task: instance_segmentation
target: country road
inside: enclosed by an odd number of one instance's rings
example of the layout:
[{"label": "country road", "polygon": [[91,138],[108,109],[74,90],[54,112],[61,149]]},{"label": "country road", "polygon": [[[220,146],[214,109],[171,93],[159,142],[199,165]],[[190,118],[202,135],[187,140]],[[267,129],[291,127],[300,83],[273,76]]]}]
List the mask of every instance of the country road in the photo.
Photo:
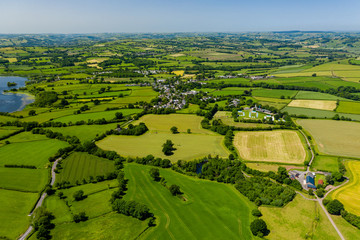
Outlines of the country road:
[{"label": "country road", "polygon": [[307,143],[309,149],[311,153],[311,160],[310,160],[308,165],[307,167],[307,171],[311,170],[310,169],[310,167],[313,161],[315,156],[313,151],[311,147],[311,144],[308,139],[304,132],[300,129],[299,130],[304,137]]},{"label": "country road", "polygon": [[[58,163],[62,158],[58,158],[54,163],[52,166],[51,173],[51,180],[50,185],[53,186],[55,182],[56,175],[55,170]],[[32,216],[37,208],[41,207],[41,206],[47,195],[47,194],[45,191],[38,200],[38,201],[35,207],[32,211],[28,216]],[[19,237],[18,240],[25,240],[29,235],[32,231],[33,229],[34,228],[30,225],[24,234]]]}]

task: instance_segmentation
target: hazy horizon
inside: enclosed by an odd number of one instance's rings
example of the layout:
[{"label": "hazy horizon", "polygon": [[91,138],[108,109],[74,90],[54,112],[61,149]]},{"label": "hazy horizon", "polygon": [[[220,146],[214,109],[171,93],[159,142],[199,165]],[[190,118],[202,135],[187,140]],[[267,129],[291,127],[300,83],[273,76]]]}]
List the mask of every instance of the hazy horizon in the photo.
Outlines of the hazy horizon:
[{"label": "hazy horizon", "polygon": [[333,0],[324,0],[314,1],[306,0],[299,2],[280,0],[267,1],[263,0],[245,1],[225,0],[220,2],[213,0],[184,0],[178,3],[162,0],[145,1],[141,0],[105,0],[100,2],[93,0],[84,1],[78,0],[57,2],[41,0],[28,1],[24,0],[15,0],[6,2],[0,2],[0,8],[3,12],[0,16],[0,34],[80,34],[103,33],[165,33],[188,32],[230,32],[234,33],[247,32],[265,32],[298,30],[303,31],[320,31],[353,32],[360,31],[360,17],[357,11],[360,7],[360,1],[352,0],[337,1]]}]

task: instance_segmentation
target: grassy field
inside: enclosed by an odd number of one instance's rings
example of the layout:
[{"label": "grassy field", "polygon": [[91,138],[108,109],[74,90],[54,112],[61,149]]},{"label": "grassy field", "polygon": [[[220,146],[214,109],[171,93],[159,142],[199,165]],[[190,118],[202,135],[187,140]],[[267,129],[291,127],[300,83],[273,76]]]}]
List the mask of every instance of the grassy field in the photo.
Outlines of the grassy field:
[{"label": "grassy field", "polygon": [[106,239],[110,240],[127,239],[135,239],[141,232],[145,230],[147,226],[147,222],[138,220],[134,218],[114,213],[110,213],[97,218],[91,219],[85,222],[75,223],[65,223],[57,226],[51,233],[54,240],[61,239],[75,240],[84,239]]},{"label": "grassy field", "polygon": [[256,89],[252,91],[252,95],[256,97],[264,97],[275,98],[279,98],[282,96],[284,96],[286,98],[290,98],[294,97],[297,93],[297,91],[293,90],[286,90],[268,89]]},{"label": "grassy field", "polygon": [[224,88],[220,90],[212,92],[209,94],[216,96],[220,96],[237,95],[242,95],[244,92],[244,90],[250,90],[247,88],[231,87],[227,87],[229,88]]},{"label": "grassy field", "polygon": [[303,167],[292,165],[285,165],[277,164],[259,163],[255,163],[247,162],[246,165],[250,168],[265,172],[272,171],[277,172],[278,169],[281,165],[281,167],[285,167],[288,170],[293,169],[297,169],[302,170],[305,168]]},{"label": "grassy field", "polygon": [[258,104],[264,106],[266,105],[274,107],[278,109],[281,109],[287,105],[291,100],[289,99],[270,98],[266,97],[254,97],[257,101],[258,99]]},{"label": "grassy field", "polygon": [[235,190],[233,186],[224,184],[191,178],[172,171],[164,169],[160,170],[160,175],[166,179],[168,186],[175,183],[178,184],[185,195],[187,201],[183,201],[177,197],[173,197],[167,189],[157,182],[150,179],[149,172],[150,167],[133,164],[127,164],[125,168],[125,173],[129,181],[128,185],[129,189],[125,197],[126,200],[135,200],[147,204],[156,217],[157,226],[144,233],[141,239],[252,239],[249,227],[251,218],[250,211],[254,206],[244,197]]},{"label": "grassy field", "polygon": [[313,109],[327,110],[331,111],[335,109],[336,107],[336,101],[331,101],[313,100],[293,100],[287,105],[290,107],[310,108]]},{"label": "grassy field", "polygon": [[11,143],[16,143],[31,142],[35,141],[50,140],[46,136],[37,134],[33,134],[30,132],[22,132],[20,133],[10,137],[5,140],[0,141],[0,143],[5,143],[5,141],[9,141]]},{"label": "grassy field", "polygon": [[327,156],[317,155],[314,160],[314,161],[311,166],[314,171],[319,170],[331,172],[338,171],[338,157]]},{"label": "grassy field", "polygon": [[195,114],[199,109],[200,111],[200,109],[199,105],[193,104],[189,104],[189,107],[184,109],[178,110],[177,113],[190,114]]},{"label": "grassy field", "polygon": [[340,188],[333,193],[331,197],[334,199],[337,199],[343,203],[346,210],[350,212],[359,216],[360,214],[360,162],[358,161],[347,161],[345,164],[347,168],[351,173],[350,182],[346,185],[345,186]]},{"label": "grassy field", "polygon": [[346,239],[356,239],[358,238],[360,234],[360,230],[357,228],[353,226],[340,216],[332,215],[331,216],[332,218],[335,223],[345,238]]},{"label": "grassy field", "polygon": [[25,193],[23,192],[0,189],[0,223],[0,236],[6,237],[10,239],[15,239],[23,233],[28,228],[30,218],[27,216],[31,210],[34,204],[38,197],[38,193]]},{"label": "grassy field", "polygon": [[323,211],[317,202],[305,200],[299,194],[294,200],[282,208],[266,207],[259,207],[264,219],[268,226],[270,233],[267,239],[318,239],[316,240],[340,239]]},{"label": "grassy field", "polygon": [[349,101],[349,100],[336,96],[329,94],[319,92],[303,91],[299,91],[295,97],[297,99],[304,99],[321,100],[345,100]]},{"label": "grassy field", "polygon": [[[222,145],[223,136],[206,134],[188,134],[182,133],[178,134],[174,134],[162,132],[149,132],[140,136],[110,136],[98,142],[97,145],[104,150],[113,150],[123,156],[144,157],[150,154],[156,157],[165,158],[169,159],[173,161],[180,160],[190,160],[206,156],[210,154],[213,156],[219,155],[221,157],[226,157],[231,153]],[[173,155],[167,157],[162,151],[162,146],[168,138],[170,140],[174,143],[175,150]]]},{"label": "grassy field", "polygon": [[103,118],[107,120],[111,120],[115,118],[115,113],[119,112],[123,113],[123,116],[125,116],[141,112],[143,110],[141,109],[120,109],[118,110],[108,111],[92,113],[85,113],[74,115],[62,117],[55,120],[53,121],[67,123],[71,122],[74,123],[78,121],[88,121],[88,119],[94,120],[101,119]]},{"label": "grassy field", "polygon": [[3,126],[5,127],[1,127],[0,130],[0,137],[8,136],[9,134],[13,133],[18,130],[20,129],[20,128],[9,126]]},{"label": "grassy field", "polygon": [[113,124],[97,125],[83,125],[77,126],[63,127],[59,127],[45,128],[51,130],[55,132],[59,132],[63,134],[64,135],[75,136],[79,138],[81,142],[88,141],[89,141],[93,139],[98,135],[100,135],[111,129],[115,129],[117,125],[117,123],[111,123]]},{"label": "grassy field", "polygon": [[312,120],[300,119],[296,121],[300,125],[312,135],[317,145],[318,150],[322,153],[338,156],[360,157],[360,143],[358,139],[358,134],[360,131],[360,125],[359,123],[343,121],[325,120]]},{"label": "grassy field", "polygon": [[236,132],[234,139],[234,144],[243,159],[251,161],[278,162],[283,163],[302,164],[305,160],[307,155],[302,142],[297,132],[293,131],[286,131],[282,130],[280,131],[258,132]]},{"label": "grassy field", "polygon": [[356,102],[340,101],[340,103],[337,109],[335,110],[338,112],[354,114],[360,114],[360,102]]},{"label": "grassy field", "polygon": [[347,118],[350,118],[354,120],[360,121],[360,115],[353,114],[339,113],[332,111],[321,110],[315,109],[304,108],[294,107],[286,107],[281,110],[283,112],[287,112],[291,115],[295,114],[296,115],[304,115],[309,117],[322,118],[331,118],[335,116],[337,114],[341,117],[343,116]]},{"label": "grassy field", "polygon": [[13,143],[6,145],[0,146],[0,154],[1,158],[0,161],[0,165],[9,164],[16,164],[33,165],[39,168],[43,168],[49,163],[48,158],[52,156],[61,148],[68,146],[69,145],[65,142],[50,139],[52,140],[34,141],[23,142],[17,143]]},{"label": "grassy field", "polygon": [[16,190],[34,192],[39,192],[44,188],[47,183],[48,177],[48,170],[44,169],[36,169],[14,168],[6,168],[0,167],[0,188],[12,190]]},{"label": "grassy field", "polygon": [[95,177],[100,175],[104,175],[115,170],[113,161],[97,157],[86,153],[80,152],[75,152],[68,157],[62,161],[62,166],[63,168],[56,178],[56,181],[60,182],[63,181],[68,181],[74,185],[78,180],[80,182],[84,179],[89,182],[89,177],[91,176]]}]

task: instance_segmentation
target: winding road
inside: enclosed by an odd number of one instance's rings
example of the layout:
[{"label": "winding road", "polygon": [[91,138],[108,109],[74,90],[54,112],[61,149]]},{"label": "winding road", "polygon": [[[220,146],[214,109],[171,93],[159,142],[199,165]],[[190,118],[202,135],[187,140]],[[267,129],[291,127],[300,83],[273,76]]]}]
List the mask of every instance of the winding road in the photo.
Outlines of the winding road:
[{"label": "winding road", "polygon": [[[62,158],[58,158],[54,163],[52,166],[51,173],[51,180],[50,185],[53,186],[55,182],[56,175],[55,170],[58,163]],[[47,194],[45,191],[38,200],[38,201],[35,207],[28,216],[32,216],[34,214],[35,210],[41,206],[42,206],[43,202],[45,199],[47,195]],[[33,226],[30,225],[24,234],[23,234],[17,239],[20,240],[25,240],[33,230]]]}]

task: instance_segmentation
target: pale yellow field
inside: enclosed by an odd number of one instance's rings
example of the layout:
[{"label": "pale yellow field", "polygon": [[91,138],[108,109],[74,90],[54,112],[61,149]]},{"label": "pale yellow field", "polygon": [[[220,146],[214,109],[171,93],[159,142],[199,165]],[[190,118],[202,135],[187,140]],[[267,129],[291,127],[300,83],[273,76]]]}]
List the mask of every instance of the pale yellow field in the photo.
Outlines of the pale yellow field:
[{"label": "pale yellow field", "polygon": [[236,132],[234,139],[234,144],[238,151],[241,157],[246,160],[253,161],[276,162],[299,164],[301,164],[305,161],[306,157],[306,152],[304,148],[300,138],[297,132],[293,131],[282,130],[280,131],[269,131],[247,132]]},{"label": "pale yellow field", "polygon": [[328,110],[332,111],[333,110],[336,108],[336,101],[332,101],[314,100],[293,100],[287,105],[290,107],[296,107],[307,108],[324,110]]},{"label": "pale yellow field", "polygon": [[175,71],[171,72],[174,73],[174,74],[179,76],[183,76],[185,71],[181,70],[177,70],[179,71]]},{"label": "pale yellow field", "polygon": [[359,215],[360,215],[360,161],[350,161],[346,163],[346,165],[351,174],[350,183],[349,183],[343,187],[337,190],[332,194],[332,198],[334,199],[338,199],[340,201],[344,204],[346,210],[354,214]]}]

